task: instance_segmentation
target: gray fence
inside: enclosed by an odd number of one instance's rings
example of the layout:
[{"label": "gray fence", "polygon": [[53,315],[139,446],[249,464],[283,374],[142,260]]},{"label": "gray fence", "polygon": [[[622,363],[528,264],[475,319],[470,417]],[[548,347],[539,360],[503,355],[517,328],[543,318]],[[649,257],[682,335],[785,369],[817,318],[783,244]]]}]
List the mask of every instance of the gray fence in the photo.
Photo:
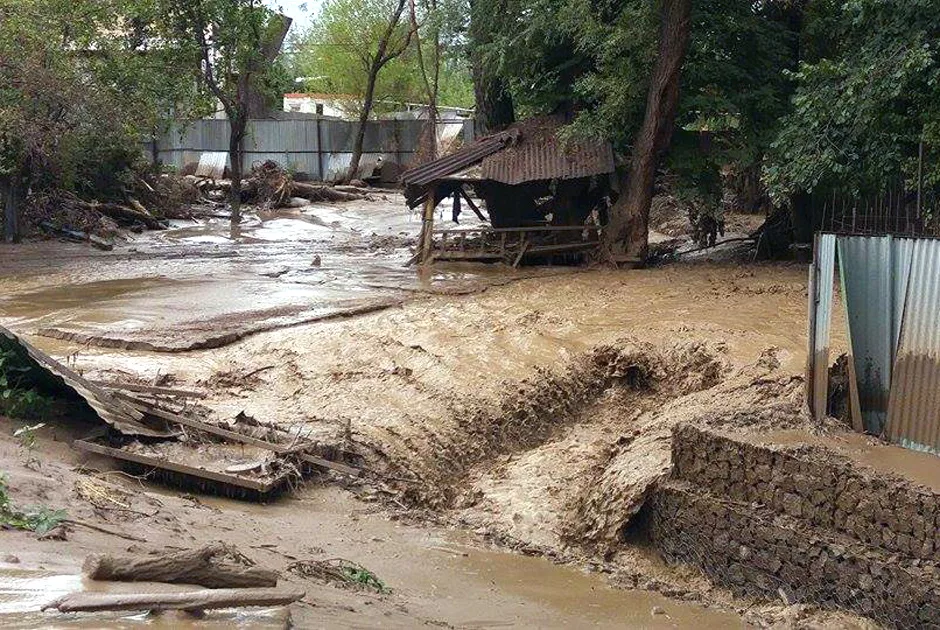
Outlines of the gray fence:
[{"label": "gray fence", "polygon": [[[305,119],[250,120],[245,145],[244,167],[248,170],[254,163],[272,160],[291,170],[304,173],[314,180],[333,180],[345,173],[351,160],[353,144],[358,122],[309,118]],[[189,122],[181,122],[155,143],[147,143],[145,150],[165,164],[181,168],[186,164],[197,162],[204,151],[228,151],[229,133],[228,120],[205,119]],[[411,163],[417,149],[424,122],[419,120],[381,120],[367,122],[361,165],[366,168],[380,157],[405,166]],[[471,120],[442,121],[438,128],[439,136],[450,137],[462,136],[466,142],[472,140],[473,129]]]}]

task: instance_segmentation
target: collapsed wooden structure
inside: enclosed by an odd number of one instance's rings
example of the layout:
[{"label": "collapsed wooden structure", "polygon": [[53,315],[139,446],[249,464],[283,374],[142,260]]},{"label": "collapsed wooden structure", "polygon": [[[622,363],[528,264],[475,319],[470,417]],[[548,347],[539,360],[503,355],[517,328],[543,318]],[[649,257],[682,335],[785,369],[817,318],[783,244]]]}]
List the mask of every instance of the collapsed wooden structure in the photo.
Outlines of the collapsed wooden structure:
[{"label": "collapsed wooden structure", "polygon": [[[607,207],[615,193],[611,176],[615,169],[612,146],[606,142],[562,140],[561,133],[566,123],[560,116],[544,116],[521,122],[504,131],[480,139],[455,153],[406,171],[401,178],[409,208],[423,207],[421,236],[413,262],[427,263],[439,260],[501,261],[517,265],[524,259],[542,259],[559,255],[583,255],[597,248],[601,224],[606,222]],[[488,221],[490,228],[434,230],[434,213],[439,204],[449,197],[453,197],[455,221],[464,202],[481,220]],[[468,193],[468,188],[485,202],[487,217]]]},{"label": "collapsed wooden structure", "polygon": [[224,424],[209,421],[207,412],[192,401],[205,396],[198,392],[137,384],[92,382],[49,356],[8,329],[0,326],[0,350],[12,350],[27,369],[23,380],[56,397],[73,402],[77,413],[97,417],[108,425],[106,430],[73,442],[73,447],[87,452],[116,458],[126,467],[147,473],[149,477],[215,494],[248,500],[263,500],[274,496],[312,470],[327,470],[358,477],[362,471],[341,461],[341,453],[273,425],[263,424],[241,413]]}]

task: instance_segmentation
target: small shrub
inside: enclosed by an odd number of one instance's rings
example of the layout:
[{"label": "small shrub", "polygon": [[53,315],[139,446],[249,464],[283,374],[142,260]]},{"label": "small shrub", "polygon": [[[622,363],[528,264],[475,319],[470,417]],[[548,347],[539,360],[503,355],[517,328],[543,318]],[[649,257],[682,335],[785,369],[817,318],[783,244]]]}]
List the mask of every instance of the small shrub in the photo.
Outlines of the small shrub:
[{"label": "small shrub", "polygon": [[10,528],[33,531],[40,535],[49,532],[63,522],[67,517],[67,510],[60,509],[56,510],[43,506],[32,507],[21,510],[14,505],[9,495],[6,476],[0,473],[0,526]]}]

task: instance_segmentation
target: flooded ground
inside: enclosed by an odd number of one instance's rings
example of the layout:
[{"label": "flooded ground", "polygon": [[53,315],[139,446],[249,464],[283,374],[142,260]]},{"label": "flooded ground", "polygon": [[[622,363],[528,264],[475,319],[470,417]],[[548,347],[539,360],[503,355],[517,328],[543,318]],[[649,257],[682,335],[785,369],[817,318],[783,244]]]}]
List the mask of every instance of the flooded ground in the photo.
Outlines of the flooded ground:
[{"label": "flooded ground", "polygon": [[233,232],[227,220],[175,221],[167,231],[147,233],[113,252],[99,252],[79,245],[32,243],[8,252],[0,249],[0,272],[5,290],[0,301],[0,316],[19,329],[84,345],[169,352],[221,346],[255,332],[391,307],[421,294],[473,292],[520,277],[553,273],[545,270],[494,273],[490,267],[467,265],[421,273],[407,266],[418,223],[396,203],[364,201],[336,206],[324,205],[251,215]]},{"label": "flooded ground", "polygon": [[[40,432],[41,470],[24,469],[21,452],[5,431],[0,453],[14,496],[25,502],[65,505],[83,518],[131,529],[148,541],[143,546],[75,527],[66,542],[37,541],[32,535],[6,532],[4,538],[25,551],[19,569],[38,570],[54,558],[74,564],[52,574],[70,576],[88,551],[199,544],[224,537],[261,565],[282,570],[294,559],[345,557],[369,567],[393,589],[389,597],[352,592],[288,577],[308,589],[307,604],[291,607],[299,627],[412,627],[423,624],[463,627],[726,627],[787,617],[788,606],[737,600],[697,577],[656,562],[643,548],[620,544],[603,553],[582,544],[609,544],[645,488],[668,467],[669,431],[675,422],[733,416],[763,432],[772,426],[803,430],[801,377],[805,356],[806,268],[800,265],[697,262],[644,270],[510,269],[481,265],[439,266],[428,274],[405,266],[419,225],[396,200],[322,206],[251,218],[233,237],[224,221],[176,226],[105,253],[55,242],[0,249],[0,321],[95,379],[141,379],[204,391],[214,415],[227,419],[240,412],[296,429],[359,454],[380,478],[341,489],[312,484],[269,506],[205,499],[110,475],[110,460],[83,460],[62,441],[84,433],[50,426]],[[134,515],[90,507],[74,490],[77,479],[101,474],[133,495]],[[598,346],[617,365],[645,364],[650,376],[642,389],[618,384],[591,391]],[[532,430],[520,435],[505,433],[506,418],[524,418]],[[628,591],[612,588],[606,576],[582,572],[583,567],[600,568]],[[845,346],[843,326],[835,321],[833,349]],[[505,549],[525,550],[567,563],[509,553]]]}]

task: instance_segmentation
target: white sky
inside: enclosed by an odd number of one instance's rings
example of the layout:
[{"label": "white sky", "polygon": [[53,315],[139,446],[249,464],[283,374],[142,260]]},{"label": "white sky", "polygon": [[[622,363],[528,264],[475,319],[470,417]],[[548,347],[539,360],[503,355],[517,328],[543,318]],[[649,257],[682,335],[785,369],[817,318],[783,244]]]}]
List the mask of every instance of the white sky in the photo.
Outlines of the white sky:
[{"label": "white sky", "polygon": [[294,32],[305,29],[310,23],[313,16],[318,12],[323,0],[266,0],[266,4],[272,8],[279,9],[286,15],[294,19],[294,23],[291,30]]}]

